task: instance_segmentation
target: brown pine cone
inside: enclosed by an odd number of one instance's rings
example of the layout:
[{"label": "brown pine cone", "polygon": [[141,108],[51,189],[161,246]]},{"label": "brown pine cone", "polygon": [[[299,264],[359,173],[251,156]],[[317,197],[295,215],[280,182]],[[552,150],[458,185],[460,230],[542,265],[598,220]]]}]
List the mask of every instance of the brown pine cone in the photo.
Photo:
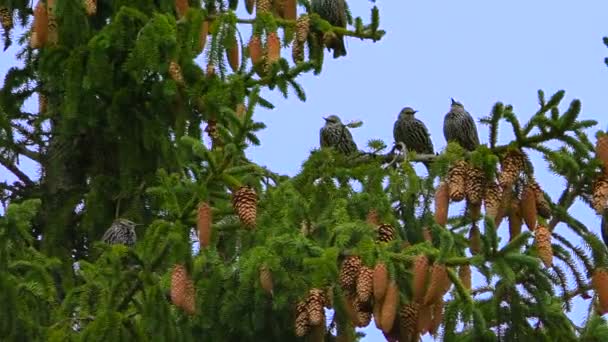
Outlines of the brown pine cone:
[{"label": "brown pine cone", "polygon": [[323,291],[319,289],[314,288],[309,291],[309,294],[307,300],[307,308],[310,324],[314,326],[322,324],[325,324],[325,313],[324,309],[325,303],[325,297]]},{"label": "brown pine cone", "polygon": [[417,327],[418,323],[418,316],[420,308],[420,304],[413,302],[415,303],[409,303],[402,306],[399,312],[400,333],[401,337],[400,341],[413,341],[417,339],[413,338],[418,335]]},{"label": "brown pine cone", "polygon": [[6,7],[0,7],[0,23],[2,26],[5,32],[8,33],[13,27],[14,26],[13,21],[13,15],[12,10]]},{"label": "brown pine cone", "polygon": [[603,170],[605,175],[608,175],[608,135],[604,134],[602,134],[598,135],[595,148],[596,156],[603,164]]},{"label": "brown pine cone", "polygon": [[379,226],[380,225],[380,221],[379,216],[377,210],[372,208],[372,209],[369,210],[368,213],[366,217],[366,223],[375,227]]},{"label": "brown pine cone", "polygon": [[296,336],[302,337],[308,334],[310,330],[310,324],[306,301],[301,301],[296,304],[295,323],[295,330]]},{"label": "brown pine cone", "polygon": [[303,44],[307,40],[310,29],[310,19],[307,14],[304,14],[299,17],[296,22],[296,26],[295,41]]},{"label": "brown pine cone", "polygon": [[450,167],[447,176],[448,189],[450,200],[456,202],[462,201],[465,197],[466,193],[466,189],[467,175],[469,171],[469,167],[468,163],[464,160],[460,160]]},{"label": "brown pine cone", "polygon": [[549,205],[539,184],[533,179],[531,179],[528,184],[533,190],[535,195],[536,203],[537,215],[549,220],[551,216],[551,210]]},{"label": "brown pine cone", "polygon": [[448,218],[449,204],[450,196],[449,192],[448,185],[445,181],[441,181],[435,193],[435,221],[440,225],[444,226],[447,224]]},{"label": "brown pine cone", "polygon": [[171,276],[171,284],[170,295],[172,303],[187,313],[191,315],[195,314],[195,290],[194,285],[184,266],[180,264],[175,264]]},{"label": "brown pine cone", "polygon": [[46,0],[48,26],[47,41],[50,45],[54,45],[58,43],[57,23],[55,15],[55,0]]},{"label": "brown pine cone", "polygon": [[85,10],[87,14],[87,15],[91,16],[96,14],[97,10],[97,0],[85,0]]},{"label": "brown pine cone", "polygon": [[254,9],[255,7],[256,1],[254,0],[245,0],[245,4],[246,10],[248,13],[249,14],[253,14]]},{"label": "brown pine cone", "polygon": [[48,35],[48,15],[46,7],[42,1],[38,1],[38,2],[34,10],[34,17],[32,25],[32,30],[30,38],[30,46],[32,49],[41,48],[46,44]]},{"label": "brown pine cone", "polygon": [[592,278],[592,285],[598,297],[598,308],[601,315],[605,314],[608,310],[608,271],[604,268],[597,268],[594,272]]},{"label": "brown pine cone", "polygon": [[377,236],[376,240],[379,242],[389,242],[395,239],[396,234],[395,230],[392,225],[388,224],[383,224],[378,227]]},{"label": "brown pine cone", "polygon": [[44,94],[40,93],[38,93],[39,99],[39,114],[45,114],[47,111],[48,104],[48,100],[46,96]]},{"label": "brown pine cone", "polygon": [[397,312],[399,304],[399,289],[397,283],[393,280],[389,282],[389,283],[384,300],[383,300],[381,312],[381,324],[383,332],[390,332],[393,326]]},{"label": "brown pine cone", "polygon": [[546,227],[539,225],[535,230],[535,244],[538,250],[539,257],[543,262],[546,267],[551,267],[553,263],[553,252],[551,244],[551,233]]},{"label": "brown pine cone", "polygon": [[469,236],[470,250],[472,254],[472,255],[476,255],[480,253],[481,251],[481,237],[479,229],[475,223],[471,228],[470,231]]},{"label": "brown pine cone", "polygon": [[181,18],[185,16],[187,11],[189,7],[188,0],[175,0],[175,7],[178,19],[179,18]]},{"label": "brown pine cone", "polygon": [[197,214],[197,226],[199,242],[200,248],[204,248],[209,246],[211,238],[212,230],[212,216],[211,209],[210,205],[206,202],[201,202],[198,207]]},{"label": "brown pine cone", "polygon": [[339,283],[342,289],[347,293],[356,293],[356,282],[362,263],[360,256],[347,256],[342,263],[339,276]]},{"label": "brown pine cone", "polygon": [[248,228],[255,228],[256,224],[257,214],[257,202],[258,198],[256,192],[252,187],[246,186],[242,186],[234,193],[232,203],[233,201],[233,207],[239,218],[244,226]]},{"label": "brown pine cone", "polygon": [[522,197],[520,202],[520,206],[519,210],[525,223],[529,230],[533,231],[535,229],[537,221],[536,195],[533,187],[529,184],[527,184],[524,189],[522,193]]},{"label": "brown pine cone", "polygon": [[417,325],[417,330],[420,334],[424,335],[428,331],[432,321],[432,305],[421,305],[419,307]]},{"label": "brown pine cone", "polygon": [[264,13],[270,13],[272,9],[272,1],[270,0],[257,0],[256,3],[256,15]]},{"label": "brown pine cone", "polygon": [[267,40],[267,48],[266,61],[267,65],[266,66],[268,71],[271,65],[276,62],[280,59],[280,55],[281,45],[280,40],[276,31],[268,33]]},{"label": "brown pine cone", "polygon": [[510,241],[512,240],[521,233],[522,225],[523,224],[522,217],[520,201],[514,198],[510,203],[510,208],[508,214],[509,225]]},{"label": "brown pine cone", "polygon": [[273,283],[272,274],[266,265],[263,265],[260,269],[259,274],[260,284],[263,290],[272,296],[273,296]]},{"label": "brown pine cone", "polygon": [[303,44],[298,42],[294,42],[292,45],[292,59],[295,64],[299,63],[303,61],[304,61],[304,46]]},{"label": "brown pine cone", "polygon": [[425,226],[422,230],[423,238],[426,241],[432,242],[433,241],[432,234],[431,230],[429,228]]},{"label": "brown pine cone", "polygon": [[297,16],[297,0],[283,0],[283,7],[282,11],[283,13],[283,17],[288,20],[296,20]]},{"label": "brown pine cone", "polygon": [[226,50],[226,56],[229,62],[229,64],[233,72],[236,72],[239,68],[239,64],[240,60],[239,55],[239,51],[240,51],[238,42],[235,35],[234,44],[227,49]]},{"label": "brown pine cone", "polygon": [[432,318],[431,323],[429,329],[429,333],[434,336],[436,335],[441,324],[443,320],[443,315],[444,303],[443,299],[434,304],[432,308]]},{"label": "brown pine cone", "polygon": [[356,287],[357,298],[360,303],[366,303],[370,300],[373,293],[373,281],[374,271],[372,268],[362,265],[357,278]]},{"label": "brown pine cone", "polygon": [[442,298],[445,293],[449,289],[450,283],[447,273],[445,265],[435,263],[432,268],[430,281],[428,289],[425,296],[423,304],[428,305],[432,304]]},{"label": "brown pine cone", "polygon": [[469,203],[473,205],[477,205],[481,204],[484,194],[485,184],[485,175],[484,171],[480,168],[476,167],[469,167],[469,172],[467,175],[465,186],[465,190],[466,198]]},{"label": "brown pine cone", "polygon": [[201,26],[199,36],[200,41],[199,42],[199,53],[203,51],[205,47],[207,38],[209,31],[209,22],[205,19],[201,24]]},{"label": "brown pine cone", "polygon": [[416,302],[420,302],[423,300],[425,293],[427,276],[429,271],[429,261],[426,255],[418,255],[414,260],[412,267],[412,300]]},{"label": "brown pine cone", "polygon": [[484,200],[485,214],[490,217],[494,219],[494,224],[497,229],[503,219],[500,216],[500,211],[502,195],[502,191],[499,186],[499,185],[494,182],[490,182],[487,186],[485,190]]},{"label": "brown pine cone", "polygon": [[499,175],[498,180],[499,184],[503,190],[508,188],[513,185],[523,170],[525,165],[524,154],[519,150],[510,150],[503,159],[501,163],[501,171]]},{"label": "brown pine cone", "polygon": [[592,203],[593,207],[598,214],[601,214],[604,210],[604,209],[608,208],[608,177],[602,175],[594,182],[593,187],[593,192]]},{"label": "brown pine cone", "polygon": [[375,302],[381,302],[384,298],[388,284],[389,278],[388,269],[384,263],[377,263],[374,269],[373,280],[373,286],[372,286]]},{"label": "brown pine cone", "polygon": [[256,71],[263,70],[260,66],[263,62],[264,58],[263,54],[262,41],[259,35],[254,34],[251,38],[249,42],[249,52],[252,63]]},{"label": "brown pine cone", "polygon": [[471,290],[472,285],[471,276],[471,270],[469,265],[461,265],[459,268],[459,273],[458,273],[460,281],[462,282],[464,288],[468,290]]},{"label": "brown pine cone", "polygon": [[181,69],[180,65],[176,62],[175,61],[171,61],[169,65],[169,67],[168,71],[170,76],[178,85],[182,85],[184,84],[184,80]]}]

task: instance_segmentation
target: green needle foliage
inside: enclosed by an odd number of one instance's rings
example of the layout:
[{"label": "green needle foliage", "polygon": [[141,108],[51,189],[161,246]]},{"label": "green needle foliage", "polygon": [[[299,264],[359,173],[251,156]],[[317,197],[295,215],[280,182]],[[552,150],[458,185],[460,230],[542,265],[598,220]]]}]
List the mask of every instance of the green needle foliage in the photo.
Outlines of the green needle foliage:
[{"label": "green needle foliage", "polygon": [[[235,11],[251,1],[182,0],[96,1],[42,0],[57,26],[32,24],[35,3],[18,0],[0,0],[5,47],[18,43],[23,66],[8,70],[0,94],[0,162],[18,181],[0,183],[0,198],[5,206],[0,222],[0,339],[4,341],[324,341],[355,341],[363,335],[354,328],[371,324],[355,317],[357,311],[371,314],[389,340],[412,341],[427,330],[443,341],[608,341],[608,330],[597,294],[590,279],[597,270],[608,266],[605,243],[570,210],[579,199],[592,207],[595,184],[603,168],[589,135],[596,121],[580,119],[581,101],[563,105],[564,90],[547,97],[539,90],[539,110],[525,123],[510,104],[497,103],[481,122],[489,127],[488,143],[469,153],[452,142],[438,156],[381,154],[388,144],[375,138],[368,143],[370,150],[344,156],[331,149],[314,149],[297,175],[287,178],[247,159],[246,147],[261,144],[256,134],[266,126],[253,118],[257,108],[274,106],[260,95],[265,88],[307,99],[297,77],[307,72],[322,73],[326,43],[336,34],[374,41],[382,39],[379,9],[372,5],[369,23],[348,13],[350,28],[334,27],[311,10],[309,1],[298,1],[300,15],[309,15],[308,37],[294,42],[303,28],[285,15],[279,1],[270,2],[271,10],[242,19]],[[482,170],[486,183],[494,181],[504,172],[505,157],[516,150],[523,152],[524,166],[504,201],[502,225],[483,209],[478,216],[469,203],[461,214],[451,205],[447,225],[437,224],[435,189],[453,164],[461,159]],[[540,191],[552,214],[537,217],[536,232],[525,231],[504,242],[498,231],[518,221],[513,206],[539,166],[527,156],[539,152],[550,170],[566,184],[558,199]],[[369,269],[383,263],[400,293],[394,298],[374,298],[354,307],[366,282],[343,266],[355,256]],[[283,48],[305,42],[306,59],[294,64],[284,57],[252,67],[249,38],[242,35],[248,25],[267,51],[268,35],[278,31]],[[136,246],[109,245],[99,241],[108,227],[119,217],[138,222]],[[315,302],[310,289],[323,291],[326,323],[308,327]],[[568,316],[578,295],[589,302],[588,317],[579,327]],[[412,267],[422,254],[433,264],[447,267],[442,281],[429,271]],[[403,308],[433,309],[433,324],[409,319]],[[22,172],[17,161],[26,156],[40,167],[37,180]],[[256,193],[257,202],[243,204],[234,194],[246,185]],[[482,280],[470,289],[459,271],[469,266]],[[212,229],[209,247],[197,248],[197,229]],[[428,176],[417,175],[413,162],[434,160]],[[32,114],[23,105],[32,98],[40,100],[40,109]],[[471,248],[470,232],[480,229],[479,250]],[[552,240],[542,245],[538,240],[540,227],[547,228]],[[255,215],[255,227],[248,227],[241,221],[245,211]],[[512,131],[512,141],[498,142],[499,128]],[[238,47],[238,66],[231,71],[228,55]],[[33,33],[47,37],[36,49],[29,46]],[[271,275],[272,291],[260,278],[262,268]],[[413,306],[415,292],[420,291],[429,298]],[[200,203],[211,206],[210,217],[199,214]],[[178,280],[173,266],[183,267],[187,279]],[[357,291],[344,286],[348,276],[355,280]],[[306,336],[296,336],[298,323],[308,329]],[[297,304],[305,301],[308,314],[295,311]],[[96,2],[96,12],[88,16],[84,8]],[[540,259],[550,251],[552,264],[546,266]],[[179,298],[193,304],[194,312],[188,312]],[[186,13],[178,16],[177,5],[188,5]],[[373,291],[379,291],[380,277],[374,276]],[[178,286],[192,283],[190,295]],[[413,282],[422,276],[422,290]],[[580,237],[580,244],[563,233]],[[210,34],[201,36],[203,25]]]}]

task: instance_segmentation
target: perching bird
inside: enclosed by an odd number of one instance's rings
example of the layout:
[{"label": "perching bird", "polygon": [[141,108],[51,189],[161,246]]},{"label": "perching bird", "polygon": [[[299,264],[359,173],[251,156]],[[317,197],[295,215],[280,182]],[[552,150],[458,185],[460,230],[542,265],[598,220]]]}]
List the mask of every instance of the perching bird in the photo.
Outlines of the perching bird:
[{"label": "perching bird", "polygon": [[104,234],[102,238],[102,241],[109,244],[123,244],[131,247],[135,244],[137,239],[135,229],[136,224],[129,220],[121,218],[117,218],[111,225]]},{"label": "perching bird", "polygon": [[321,147],[332,147],[344,154],[349,154],[357,151],[357,146],[348,128],[343,124],[338,116],[334,115],[331,115],[323,119],[327,121],[320,131],[320,143]]},{"label": "perching bird", "polygon": [[[345,0],[311,0],[311,6],[312,12],[317,13],[323,19],[328,21],[331,25],[339,27],[346,28],[347,24],[347,7]],[[333,59],[348,55],[347,54],[343,35],[339,34],[334,34],[336,35],[335,39],[332,39],[326,43],[328,50],[333,50]]]},{"label": "perching bird", "polygon": [[444,136],[447,142],[455,141],[461,145],[465,150],[473,151],[480,143],[478,134],[475,122],[471,115],[465,110],[463,105],[451,98],[451,108],[444,118]]},{"label": "perching bird", "polygon": [[401,111],[394,125],[393,134],[395,142],[403,142],[409,151],[414,151],[419,154],[434,154],[434,148],[427,128],[424,123],[415,117],[415,115],[418,111],[410,107],[404,107]]}]

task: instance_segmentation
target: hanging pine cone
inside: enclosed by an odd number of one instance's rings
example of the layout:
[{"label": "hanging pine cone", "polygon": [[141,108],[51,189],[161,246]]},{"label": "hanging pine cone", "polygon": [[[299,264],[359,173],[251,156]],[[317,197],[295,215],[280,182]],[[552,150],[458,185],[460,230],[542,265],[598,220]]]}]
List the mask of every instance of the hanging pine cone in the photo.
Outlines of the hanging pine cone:
[{"label": "hanging pine cone", "polygon": [[431,324],[432,318],[432,305],[421,305],[419,307],[417,325],[417,330],[419,334],[423,335],[428,331]]},{"label": "hanging pine cone", "polygon": [[467,200],[466,207],[466,215],[474,222],[478,221],[481,215],[481,203],[473,204],[468,201]]},{"label": "hanging pine cone", "polygon": [[324,301],[325,303],[323,291],[319,289],[314,288],[309,291],[309,294],[307,300],[307,308],[309,319],[310,325],[317,325],[324,324],[325,322]]},{"label": "hanging pine cone", "polygon": [[450,200],[456,202],[462,201],[465,197],[466,184],[469,167],[466,161],[460,160],[453,165],[449,170],[447,176],[447,180]]},{"label": "hanging pine cone", "polygon": [[54,12],[55,14],[55,0],[46,0],[48,29],[47,37],[47,41],[51,46],[56,45],[58,41],[57,24],[56,18]]},{"label": "hanging pine cone", "polygon": [[273,296],[273,283],[272,274],[266,265],[264,265],[260,268],[259,273],[259,275],[260,285],[263,290],[272,296]]},{"label": "hanging pine cone", "polygon": [[211,208],[207,202],[201,202],[198,207],[197,214],[197,227],[200,247],[203,248],[208,247],[210,243],[212,230],[212,219]]},{"label": "hanging pine cone", "polygon": [[597,138],[595,150],[596,154],[596,158],[598,158],[603,164],[603,168],[604,174],[608,176],[608,134],[603,133],[599,135],[598,134]]},{"label": "hanging pine cone", "polygon": [[284,1],[283,6],[283,17],[288,20],[296,20],[297,16],[297,0],[282,0]]},{"label": "hanging pine cone", "polygon": [[549,205],[540,186],[534,179],[530,179],[528,185],[532,188],[534,192],[537,212],[537,215],[547,219],[551,218],[551,210]]},{"label": "hanging pine cone", "polygon": [[245,1],[245,5],[247,13],[249,14],[253,14],[253,13],[255,6],[256,1],[254,0],[243,0]]},{"label": "hanging pine cone", "polygon": [[295,325],[295,330],[296,336],[302,337],[308,334],[310,330],[310,325],[308,312],[307,307],[307,301],[301,301],[296,304]]},{"label": "hanging pine cone", "polygon": [[172,79],[179,85],[183,85],[184,84],[184,80],[181,69],[180,65],[176,62],[175,61],[171,61],[169,65],[169,67],[168,71],[171,78]]},{"label": "hanging pine cone", "polygon": [[432,242],[432,240],[433,240],[431,231],[429,228],[425,226],[422,230],[423,239],[426,241]]},{"label": "hanging pine cone", "polygon": [[429,282],[429,286],[425,296],[423,304],[430,305],[442,298],[445,293],[449,288],[450,284],[445,265],[435,263],[432,267],[431,273],[431,277]]},{"label": "hanging pine cone", "polygon": [[362,265],[360,268],[359,273],[357,278],[356,287],[357,298],[359,302],[363,303],[367,303],[371,298],[373,291],[373,281],[374,271],[372,268]]},{"label": "hanging pine cone", "polygon": [[389,278],[388,269],[384,263],[377,263],[374,269],[373,278],[373,286],[372,286],[375,302],[381,302],[384,298],[388,284]]},{"label": "hanging pine cone", "polygon": [[464,289],[471,290],[472,285],[471,276],[471,271],[470,266],[465,264],[460,266],[458,275],[460,280],[463,285]]},{"label": "hanging pine cone", "polygon": [[233,43],[230,47],[226,49],[226,56],[229,62],[229,64],[233,72],[236,72],[239,68],[239,60],[240,62],[239,55],[239,47],[238,42],[235,35]]},{"label": "hanging pine cone", "polygon": [[7,33],[14,27],[13,20],[13,15],[12,10],[6,7],[0,7],[0,22],[6,34]]},{"label": "hanging pine cone", "polygon": [[485,214],[494,220],[495,227],[498,228],[502,219],[499,214],[500,214],[500,210],[502,195],[499,185],[494,182],[490,182],[487,186],[485,190],[484,200]]},{"label": "hanging pine cone", "polygon": [[273,31],[268,34],[267,39],[267,46],[266,63],[267,71],[269,70],[270,66],[276,62],[280,59],[280,51],[281,47],[280,40],[276,31]]},{"label": "hanging pine cone", "polygon": [[604,268],[597,268],[594,272],[592,278],[592,285],[598,297],[598,301],[599,311],[601,315],[605,314],[608,310],[608,271]]},{"label": "hanging pine cone", "polygon": [[529,230],[533,231],[536,226],[537,218],[536,195],[532,186],[527,184],[523,191],[519,209],[525,223]]},{"label": "hanging pine cone", "polygon": [[604,210],[604,209],[608,208],[608,177],[602,175],[594,182],[593,187],[593,192],[592,203],[593,207],[598,214],[601,214]]},{"label": "hanging pine cone", "polygon": [[191,315],[195,314],[195,290],[194,285],[187,272],[184,266],[180,264],[176,264],[173,269],[171,279],[171,286],[170,295],[172,303],[187,313]]},{"label": "hanging pine cone", "polygon": [[345,292],[350,293],[354,293],[356,290],[356,281],[362,265],[361,257],[357,256],[347,256],[342,263],[339,276],[339,283],[341,287]]},{"label": "hanging pine cone", "polygon": [[389,242],[395,239],[396,232],[392,225],[388,224],[383,224],[378,227],[377,236],[376,240],[379,242]]},{"label": "hanging pine cone", "polygon": [[374,322],[377,328],[383,331],[384,331],[383,327],[382,326],[382,312],[383,300],[380,301],[376,300],[373,303],[373,315]]},{"label": "hanging pine cone", "polygon": [[366,223],[375,227],[379,226],[380,225],[380,221],[378,213],[376,209],[370,209],[366,217]]},{"label": "hanging pine cone", "polygon": [[95,15],[97,11],[97,0],[84,0],[85,10],[86,14],[89,16]]},{"label": "hanging pine cone", "polygon": [[199,36],[199,53],[203,51],[205,47],[209,30],[209,23],[207,20],[203,20],[205,21],[202,21]]},{"label": "hanging pine cone", "polygon": [[441,181],[435,193],[435,220],[437,224],[444,226],[447,224],[448,218],[449,203],[450,195],[448,185],[445,181]]},{"label": "hanging pine cone", "polygon": [[296,24],[295,41],[303,44],[307,40],[310,29],[310,19],[307,14],[304,14],[299,17],[296,22]]},{"label": "hanging pine cone", "polygon": [[47,10],[43,2],[39,1],[36,6],[34,10],[34,17],[32,25],[32,29],[30,39],[30,46],[32,49],[41,48],[46,44],[48,36],[48,15]]},{"label": "hanging pine cone", "polygon": [[361,328],[366,327],[371,323],[372,315],[372,313],[364,310],[357,310],[357,322],[356,326]]},{"label": "hanging pine cone", "polygon": [[510,203],[510,207],[508,215],[509,227],[510,241],[512,240],[521,233],[522,225],[523,224],[522,217],[520,201],[514,198]]},{"label": "hanging pine cone", "polygon": [[470,230],[469,237],[469,245],[472,255],[476,255],[480,253],[481,251],[481,237],[479,229],[476,224],[473,224],[473,225]]},{"label": "hanging pine cone", "polygon": [[247,109],[244,103],[238,103],[236,106],[235,111],[236,117],[242,120],[245,116],[247,111]]},{"label": "hanging pine cone", "polygon": [[263,75],[264,67],[263,69],[264,59],[262,44],[262,41],[259,35],[254,34],[251,38],[249,42],[249,50],[250,56],[254,70],[261,76]]},{"label": "hanging pine cone", "polygon": [[304,61],[304,47],[303,43],[295,42],[292,45],[292,59],[295,64],[299,63],[303,61]]},{"label": "hanging pine cone", "polygon": [[417,303],[409,303],[402,306],[399,312],[399,317],[401,340],[406,341],[415,341],[418,334],[417,328],[418,316],[420,305]]},{"label": "hanging pine cone", "polygon": [[384,300],[382,304],[381,315],[381,320],[382,330],[387,333],[391,331],[396,316],[399,303],[399,289],[396,282],[393,280],[389,283]]},{"label": "hanging pine cone", "polygon": [[39,92],[38,94],[39,98],[39,114],[44,114],[47,112],[48,102],[47,96]]},{"label": "hanging pine cone", "polygon": [[469,171],[467,175],[465,186],[465,191],[467,202],[473,205],[477,205],[481,204],[484,195],[485,183],[485,175],[484,171],[480,168],[476,167],[469,167]]},{"label": "hanging pine cone", "polygon": [[535,230],[535,244],[538,250],[539,257],[543,262],[546,267],[551,267],[553,263],[553,252],[551,244],[551,233],[546,227],[539,225]]},{"label": "hanging pine cone", "polygon": [[185,16],[187,11],[189,7],[188,0],[175,0],[175,7],[178,19],[179,18],[181,18]]},{"label": "hanging pine cone", "polygon": [[441,299],[433,305],[432,312],[432,318],[431,323],[429,329],[429,333],[434,336],[436,335],[441,324],[443,320],[443,315],[444,303],[443,299]]},{"label": "hanging pine cone", "polygon": [[416,302],[422,302],[425,294],[425,289],[427,276],[429,269],[429,261],[426,255],[418,255],[414,260],[412,267],[412,300]]},{"label": "hanging pine cone", "polygon": [[255,228],[256,224],[257,212],[257,202],[258,198],[256,192],[252,187],[246,186],[242,186],[234,193],[232,203],[233,203],[233,207],[239,218],[244,226],[251,229]]},{"label": "hanging pine cone", "polygon": [[270,13],[272,9],[272,4],[271,0],[257,0],[256,3],[256,15],[262,14],[265,13]]},{"label": "hanging pine cone", "polygon": [[523,171],[525,163],[523,153],[519,150],[510,150],[505,156],[501,163],[501,171],[498,177],[498,182],[502,189],[506,189],[513,185],[519,176],[519,174]]}]

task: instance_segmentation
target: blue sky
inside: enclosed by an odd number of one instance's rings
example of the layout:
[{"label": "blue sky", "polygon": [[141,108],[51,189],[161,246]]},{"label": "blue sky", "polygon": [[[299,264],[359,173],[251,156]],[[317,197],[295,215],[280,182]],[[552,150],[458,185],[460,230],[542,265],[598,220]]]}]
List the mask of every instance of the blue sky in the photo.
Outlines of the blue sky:
[{"label": "blue sky", "polygon": [[[418,116],[429,128],[436,150],[441,150],[445,145],[442,132],[443,116],[449,108],[450,96],[460,101],[476,119],[487,115],[496,101],[512,104],[520,120],[526,120],[537,108],[536,90],[542,89],[549,95],[560,89],[566,89],[565,107],[573,97],[582,100],[582,118],[599,120],[599,128],[606,129],[608,106],[608,67],[602,62],[608,51],[602,43],[602,37],[608,34],[608,28],[605,24],[608,2],[600,1],[575,2],[562,0],[512,1],[376,1],[380,9],[381,26],[388,34],[378,43],[347,39],[348,56],[337,60],[327,59],[321,76],[307,75],[300,79],[309,100],[300,103],[295,96],[285,100],[277,93],[265,93],[278,106],[273,110],[258,109],[255,116],[269,126],[260,135],[262,146],[250,149],[250,153],[255,161],[281,173],[295,174],[311,149],[318,147],[318,131],[323,123],[321,117],[327,114],[338,114],[345,120],[362,120],[365,124],[352,132],[359,146],[364,146],[369,139],[380,138],[390,144],[392,140],[392,125],[401,107],[411,106],[419,110]],[[554,199],[563,185],[542,168],[537,168],[537,179]],[[599,220],[585,205],[571,207],[575,214],[594,231],[599,232]],[[351,12],[367,21],[372,2],[350,1]],[[0,53],[0,76],[14,63],[15,49]],[[572,315],[579,325],[586,314],[587,303],[579,300]],[[384,340],[373,328],[365,341]],[[487,128],[478,125],[482,142],[487,142]],[[512,136],[506,129],[500,136],[504,144]],[[0,167],[0,179],[6,178],[6,171]],[[559,226],[557,230],[563,233],[567,230]],[[499,232],[504,235],[506,228],[502,227]],[[36,170],[30,168],[28,173],[35,174]]]}]

